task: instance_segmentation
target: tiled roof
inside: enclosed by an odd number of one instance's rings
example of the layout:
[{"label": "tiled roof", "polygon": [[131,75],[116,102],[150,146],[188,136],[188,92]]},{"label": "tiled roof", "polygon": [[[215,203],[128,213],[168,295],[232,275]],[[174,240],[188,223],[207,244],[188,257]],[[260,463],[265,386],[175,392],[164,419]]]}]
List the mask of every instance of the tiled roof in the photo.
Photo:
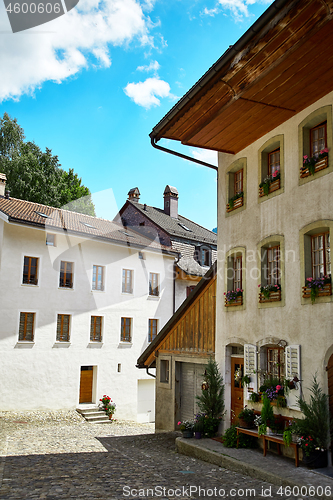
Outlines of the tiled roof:
[{"label": "tiled roof", "polygon": [[56,208],[28,201],[0,196],[0,211],[8,217],[9,221],[19,223],[40,227],[46,230],[62,230],[112,242],[115,242],[129,246],[137,247],[149,247],[156,250],[160,249],[165,251],[172,252],[171,248],[162,245],[145,237],[132,229],[123,226],[112,221],[79,213]]},{"label": "tiled roof", "polygon": [[162,209],[157,208],[135,202],[127,201],[129,203],[135,208],[142,212],[147,217],[169,234],[171,238],[176,237],[184,238],[196,242],[209,243],[207,244],[217,245],[217,235],[211,231],[180,215],[179,214],[177,219],[173,218],[165,213]]}]

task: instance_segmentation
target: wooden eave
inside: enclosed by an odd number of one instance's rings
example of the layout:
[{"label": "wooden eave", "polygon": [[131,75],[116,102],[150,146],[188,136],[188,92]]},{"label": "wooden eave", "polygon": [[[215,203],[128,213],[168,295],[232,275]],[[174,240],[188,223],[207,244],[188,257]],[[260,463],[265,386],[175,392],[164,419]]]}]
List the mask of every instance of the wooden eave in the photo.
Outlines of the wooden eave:
[{"label": "wooden eave", "polygon": [[271,6],[240,40],[218,60],[199,81],[174,107],[153,130],[150,135],[155,142],[163,138],[181,141],[184,145],[210,149],[233,154],[237,153],[270,131],[331,91],[333,87],[333,0],[282,0],[274,2]]},{"label": "wooden eave", "polygon": [[[208,357],[215,352],[215,338],[216,276],[217,263],[215,262],[208,272],[162,329],[151,343],[138,359],[137,364],[137,368],[147,368],[155,366],[155,362],[159,352],[171,352],[175,354],[187,354],[198,355],[202,357]],[[199,314],[198,306],[200,305],[201,311],[205,311],[206,318]]]}]

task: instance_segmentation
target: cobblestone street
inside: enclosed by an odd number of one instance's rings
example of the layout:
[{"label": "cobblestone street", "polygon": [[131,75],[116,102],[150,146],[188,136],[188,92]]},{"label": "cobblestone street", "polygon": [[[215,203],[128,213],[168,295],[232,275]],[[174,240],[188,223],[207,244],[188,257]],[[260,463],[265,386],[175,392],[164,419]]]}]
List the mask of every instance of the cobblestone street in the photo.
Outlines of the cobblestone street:
[{"label": "cobblestone street", "polygon": [[2,468],[0,468],[1,500],[64,499],[93,499],[174,498],[197,498],[212,497],[255,498],[308,498],[287,494],[277,486],[262,482],[187,456],[175,453],[175,439],[180,433],[154,434],[153,424],[140,424],[124,422],[117,422],[110,424],[88,424],[73,412],[63,415],[55,413],[51,416],[0,413]]}]

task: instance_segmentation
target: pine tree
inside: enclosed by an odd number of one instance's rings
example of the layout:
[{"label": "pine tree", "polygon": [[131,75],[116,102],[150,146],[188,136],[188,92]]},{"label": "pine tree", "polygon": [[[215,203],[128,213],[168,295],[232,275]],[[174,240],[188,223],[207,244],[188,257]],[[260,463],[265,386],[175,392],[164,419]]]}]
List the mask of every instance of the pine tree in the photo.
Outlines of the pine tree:
[{"label": "pine tree", "polygon": [[224,387],[223,378],[219,371],[219,369],[216,361],[210,358],[205,370],[203,387],[200,396],[197,396],[198,406],[201,412],[206,414],[209,418],[218,418],[223,416],[225,407],[224,402]]}]

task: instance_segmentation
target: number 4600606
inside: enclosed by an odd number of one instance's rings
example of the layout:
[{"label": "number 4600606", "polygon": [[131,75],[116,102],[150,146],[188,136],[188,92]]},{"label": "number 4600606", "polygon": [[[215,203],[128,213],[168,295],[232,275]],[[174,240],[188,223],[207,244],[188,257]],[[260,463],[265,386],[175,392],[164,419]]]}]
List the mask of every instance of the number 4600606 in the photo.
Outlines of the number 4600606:
[{"label": "number 4600606", "polygon": [[45,3],[25,3],[21,4],[17,3],[13,4],[13,8],[11,3],[7,6],[6,11],[10,13],[24,13],[22,14],[29,13],[33,14],[36,13],[46,13],[50,14],[53,12],[57,14],[61,12],[61,8],[60,3],[53,4],[49,3],[43,4]]}]

